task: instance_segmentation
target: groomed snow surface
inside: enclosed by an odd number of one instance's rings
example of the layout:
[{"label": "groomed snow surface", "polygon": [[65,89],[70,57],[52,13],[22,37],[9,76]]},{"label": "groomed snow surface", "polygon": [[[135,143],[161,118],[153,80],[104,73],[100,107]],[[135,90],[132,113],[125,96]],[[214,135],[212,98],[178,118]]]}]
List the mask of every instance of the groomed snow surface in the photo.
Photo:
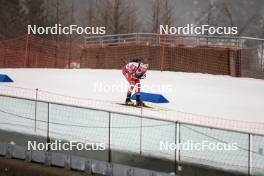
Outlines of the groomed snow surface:
[{"label": "groomed snow surface", "polygon": [[[142,80],[142,91],[154,93],[159,93],[165,96],[171,102],[166,104],[158,104],[158,106],[167,108],[164,112],[159,112],[159,114],[165,114],[169,111],[189,113],[201,116],[209,117],[213,120],[218,118],[233,121],[241,121],[244,123],[249,122],[256,125],[260,128],[264,126],[264,80],[253,79],[249,78],[236,78],[228,76],[195,73],[148,71],[146,80]],[[7,85],[33,89],[38,88],[38,89],[70,96],[97,100],[101,100],[106,103],[124,102],[128,85],[126,80],[120,70],[84,69],[19,69],[1,69],[0,73],[9,75],[14,81],[14,83],[1,83],[1,85]]]}]

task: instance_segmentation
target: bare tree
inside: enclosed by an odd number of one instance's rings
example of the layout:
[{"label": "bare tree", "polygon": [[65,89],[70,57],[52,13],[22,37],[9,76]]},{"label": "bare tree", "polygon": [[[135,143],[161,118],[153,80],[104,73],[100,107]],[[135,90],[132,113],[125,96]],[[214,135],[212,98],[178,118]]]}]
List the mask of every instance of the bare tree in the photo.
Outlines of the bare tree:
[{"label": "bare tree", "polygon": [[162,24],[171,26],[174,22],[174,16],[173,12],[175,8],[175,5],[173,1],[169,0],[154,0],[153,4],[152,5],[152,16],[150,20],[151,28],[151,32],[156,33],[158,33],[159,29],[159,26]]},{"label": "bare tree", "polygon": [[21,5],[19,0],[15,0],[11,1],[7,0],[0,0],[0,36],[1,38],[5,38],[19,36],[23,35],[26,31],[20,29],[23,29],[25,25],[24,26],[25,20],[25,15],[22,9],[22,5]]},{"label": "bare tree", "polygon": [[164,5],[164,13],[163,17],[164,23],[170,26],[171,24],[172,26],[173,20],[173,12],[174,6],[168,1],[170,0],[165,0],[163,1]]},{"label": "bare tree", "polygon": [[260,26],[264,23],[260,23],[264,17],[263,13],[264,1],[260,1],[258,0],[254,1],[244,0],[235,0],[231,1],[225,0],[215,0],[208,3],[208,8],[202,11],[196,20],[196,25],[207,24],[211,26],[231,26],[238,27],[238,36],[244,35],[253,36],[260,36],[263,31],[263,27]]},{"label": "bare tree", "polygon": [[137,30],[139,26],[138,23],[136,16],[136,9],[132,1],[126,0],[92,0],[88,2],[87,15],[87,20],[90,25],[105,26],[107,31],[107,33],[114,34],[133,32]]},{"label": "bare tree", "polygon": [[96,6],[101,15],[98,15],[96,19],[97,22],[98,20],[98,25],[101,25],[106,27],[108,32],[110,22],[111,6],[111,2],[109,0],[105,0],[107,1],[99,2],[97,0]]},{"label": "bare tree", "polygon": [[96,5],[97,1],[91,0],[89,1],[88,2],[87,8],[86,10],[87,16],[87,20],[89,24],[94,24],[94,22],[96,15],[100,15],[98,14],[96,14]]},{"label": "bare tree", "polygon": [[161,2],[160,0],[155,0],[152,6],[152,31],[153,33],[157,33],[159,28],[160,23],[161,24],[160,20]]}]

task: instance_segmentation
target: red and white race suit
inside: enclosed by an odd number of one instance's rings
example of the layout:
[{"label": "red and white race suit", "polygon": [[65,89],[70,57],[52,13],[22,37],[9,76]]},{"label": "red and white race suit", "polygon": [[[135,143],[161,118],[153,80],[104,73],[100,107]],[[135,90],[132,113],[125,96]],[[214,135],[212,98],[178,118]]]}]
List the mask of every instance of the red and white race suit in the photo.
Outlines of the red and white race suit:
[{"label": "red and white race suit", "polygon": [[139,96],[140,94],[140,79],[143,79],[147,70],[140,65],[140,63],[135,62],[131,62],[127,64],[122,68],[122,72],[123,74],[126,78],[130,85],[128,92],[131,94],[136,84],[136,92]]}]

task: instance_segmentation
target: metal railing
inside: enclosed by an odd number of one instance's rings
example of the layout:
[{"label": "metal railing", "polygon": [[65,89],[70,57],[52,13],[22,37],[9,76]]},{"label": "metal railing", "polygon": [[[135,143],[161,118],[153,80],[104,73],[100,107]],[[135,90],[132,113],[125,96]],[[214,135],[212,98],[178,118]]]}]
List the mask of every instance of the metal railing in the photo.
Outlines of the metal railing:
[{"label": "metal railing", "polygon": [[[68,141],[75,140],[83,143],[90,142],[96,142],[105,143],[107,147],[105,152],[100,153],[83,151],[80,155],[108,162],[134,166],[143,161],[149,163],[153,162],[153,157],[167,163],[171,163],[165,166],[161,164],[160,168],[152,167],[157,170],[165,172],[169,172],[180,173],[180,166],[188,165],[193,167],[197,164],[213,167],[216,169],[242,173],[249,175],[264,174],[264,155],[263,151],[264,145],[264,136],[261,135],[203,126],[191,124],[179,121],[163,120],[158,120],[151,117],[145,117],[130,115],[122,113],[106,111],[39,100],[22,98],[12,96],[0,95],[0,123],[1,129],[11,131],[16,131],[24,134],[43,137],[48,142],[57,139]],[[161,149],[161,142],[170,145],[187,144],[191,139],[193,143],[202,143],[206,141],[217,144],[220,143],[229,146],[235,143],[237,150],[211,150],[208,148],[204,150],[187,150],[177,147],[174,149]],[[13,138],[14,143],[19,143],[19,139]],[[140,158],[141,162],[134,161],[136,158]]]},{"label": "metal railing", "polygon": [[152,45],[164,45],[173,46],[182,45],[191,46],[206,45],[229,46],[239,47],[243,46],[243,40],[247,39],[251,39],[253,38],[241,37],[235,37],[217,36],[213,36],[191,35],[163,35],[152,33],[131,33],[129,34],[118,34],[114,35],[96,36],[90,36],[85,38],[85,40],[84,44],[86,47],[101,46],[101,47],[111,45],[137,44]]},{"label": "metal railing", "polygon": [[241,77],[248,77],[259,78],[264,79],[264,39],[248,37],[239,37],[217,36],[195,35],[162,35],[151,33],[133,33],[129,34],[119,34],[115,35],[95,36],[86,37],[84,41],[84,47],[105,47],[109,46],[132,45],[157,46],[172,46],[170,47],[178,46],[195,47],[199,46],[216,47],[224,47],[242,49],[251,49],[255,54],[251,56],[247,56],[247,54],[242,53],[240,57],[245,58],[240,61],[241,65]]},{"label": "metal railing", "polygon": [[243,60],[241,66],[242,64],[241,72],[242,76],[264,79],[264,39],[255,38],[245,37],[241,37],[240,39],[241,47],[246,49],[250,49],[255,51],[255,54],[252,56],[247,57],[245,56],[246,59]]}]

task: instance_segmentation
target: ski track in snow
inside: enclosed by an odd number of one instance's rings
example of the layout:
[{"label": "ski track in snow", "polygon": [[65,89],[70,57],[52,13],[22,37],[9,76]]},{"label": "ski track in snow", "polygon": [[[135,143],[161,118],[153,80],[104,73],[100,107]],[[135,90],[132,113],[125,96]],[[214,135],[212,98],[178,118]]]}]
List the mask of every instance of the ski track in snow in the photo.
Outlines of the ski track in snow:
[{"label": "ski track in snow", "polygon": [[247,78],[236,78],[225,76],[193,73],[148,71],[146,80],[142,81],[143,91],[163,94],[171,103],[157,105],[171,110],[155,110],[126,107],[116,104],[124,101],[126,94],[127,83],[120,70],[82,69],[75,70],[53,69],[1,69],[1,74],[7,74],[16,82],[6,84],[0,83],[0,94],[4,94],[34,99],[36,95],[35,89],[38,88],[38,99],[42,100],[55,102],[116,112],[126,113],[138,116],[146,116],[163,120],[177,121],[234,130],[264,134],[264,81],[262,80]]}]

